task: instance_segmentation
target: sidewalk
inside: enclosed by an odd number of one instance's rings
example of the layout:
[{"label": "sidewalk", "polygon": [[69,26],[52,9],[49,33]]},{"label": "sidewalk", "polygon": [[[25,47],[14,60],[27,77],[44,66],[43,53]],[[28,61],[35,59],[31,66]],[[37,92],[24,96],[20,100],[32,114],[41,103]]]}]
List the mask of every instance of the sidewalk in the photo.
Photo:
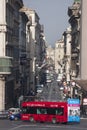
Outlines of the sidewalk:
[{"label": "sidewalk", "polygon": [[81,115],[81,119],[87,119],[87,115]]}]

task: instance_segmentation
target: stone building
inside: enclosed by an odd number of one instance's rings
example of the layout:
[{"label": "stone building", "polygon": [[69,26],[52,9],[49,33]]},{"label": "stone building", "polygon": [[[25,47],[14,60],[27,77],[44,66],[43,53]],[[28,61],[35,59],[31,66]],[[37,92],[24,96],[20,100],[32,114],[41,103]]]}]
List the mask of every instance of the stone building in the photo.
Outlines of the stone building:
[{"label": "stone building", "polygon": [[87,38],[86,33],[87,35],[87,28],[86,30],[87,24],[87,19],[86,15],[87,9],[87,1],[86,0],[82,0],[81,3],[81,37],[80,42],[81,46],[80,51],[81,51],[80,56],[81,56],[80,61],[80,78],[84,80],[87,80],[87,69],[86,68],[87,64],[86,60],[87,62],[87,56],[86,58],[87,53],[86,55],[87,51]]},{"label": "stone building", "polygon": [[[1,77],[0,84],[0,88],[2,85],[3,89],[1,87],[0,90],[1,94],[0,95],[0,110],[16,105],[18,96],[20,96],[22,88],[21,84],[20,83],[20,63],[20,52],[24,51],[25,53],[26,49],[26,30],[27,16],[23,13],[19,11],[23,6],[23,1],[21,0],[11,0],[7,1],[5,0],[1,0],[0,3],[0,13],[1,11],[0,18],[0,41],[1,45],[0,50],[0,70],[0,75],[4,76],[3,77],[3,81]],[[11,61],[12,59],[12,63],[11,65]],[[4,91],[1,91],[2,90]]]},{"label": "stone building", "polygon": [[62,36],[62,39],[61,39],[57,41],[56,41],[55,45],[54,58],[55,56],[54,60],[55,66],[55,71],[58,75],[62,75],[63,78],[64,70],[64,66],[63,62],[64,56],[64,40]]},{"label": "stone building", "polygon": [[54,54],[54,49],[55,48],[51,47],[51,45],[48,45],[47,49],[46,50],[46,57],[48,64],[54,64],[54,56],[55,52]]},{"label": "stone building", "polygon": [[36,88],[35,89],[36,84],[39,84],[40,80],[39,82],[40,78],[39,80],[39,74],[37,77],[37,73],[38,69],[37,66],[40,67],[43,63],[45,57],[46,49],[46,43],[44,34],[44,30],[43,25],[40,24],[39,21],[40,18],[39,17],[35,10],[28,8],[24,7],[23,6],[22,11],[26,13],[27,16],[29,21],[27,25],[27,32],[29,33],[29,37],[27,33],[27,49],[29,46],[29,49],[27,50],[29,53],[28,61],[29,63],[29,87],[27,91],[31,91],[31,88],[34,92]]},{"label": "stone building", "polygon": [[[74,87],[73,86],[74,93],[75,91],[80,98],[81,104],[82,115],[83,114],[87,114],[84,112],[87,112],[87,102],[85,102],[87,99],[87,74],[86,65],[87,67],[86,61],[87,57],[86,59],[87,45],[87,39],[86,35],[87,33],[86,29],[87,25],[87,19],[86,15],[87,9],[87,0],[75,0],[72,6],[73,7],[69,7],[68,12],[68,14],[70,17],[69,21],[71,25],[72,29],[71,36],[72,34],[72,39],[71,44],[72,44],[71,48],[72,46],[71,53],[71,57],[72,71],[74,72],[74,76],[72,73],[72,77],[75,79],[75,83],[76,83]],[[75,97],[75,92],[74,95]]]},{"label": "stone building", "polygon": [[71,34],[72,39],[71,44],[71,77],[72,79],[77,78],[81,77],[80,76],[80,21],[81,11],[80,4],[81,6],[80,1],[81,0],[75,0],[72,6],[68,8],[68,12],[69,18],[70,16],[69,22],[71,26],[71,31],[72,29]]},{"label": "stone building", "polygon": [[64,36],[64,61],[63,59],[64,63],[64,66],[65,64],[64,69],[67,83],[68,82],[70,82],[71,78],[71,72],[72,74],[71,69],[71,43],[72,39],[71,34],[71,25],[70,28],[69,26],[63,34]]}]

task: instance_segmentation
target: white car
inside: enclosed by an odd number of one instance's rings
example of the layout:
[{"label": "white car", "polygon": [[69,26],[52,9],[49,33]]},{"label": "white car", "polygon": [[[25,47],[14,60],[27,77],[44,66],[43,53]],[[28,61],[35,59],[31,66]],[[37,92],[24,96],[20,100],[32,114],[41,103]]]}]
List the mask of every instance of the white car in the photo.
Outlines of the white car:
[{"label": "white car", "polygon": [[43,89],[41,88],[37,88],[37,93],[42,93]]},{"label": "white car", "polygon": [[59,88],[62,92],[64,89],[64,87],[62,86]]},{"label": "white car", "polygon": [[11,120],[17,120],[21,118],[21,109],[19,108],[9,108],[8,112],[9,110],[8,118]]}]

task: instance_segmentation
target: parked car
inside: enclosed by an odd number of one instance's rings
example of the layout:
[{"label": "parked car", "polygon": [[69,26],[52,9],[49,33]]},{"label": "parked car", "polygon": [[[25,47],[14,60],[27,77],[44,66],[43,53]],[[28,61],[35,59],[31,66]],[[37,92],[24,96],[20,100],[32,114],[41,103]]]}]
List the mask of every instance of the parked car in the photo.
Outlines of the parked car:
[{"label": "parked car", "polygon": [[9,111],[8,118],[11,120],[17,120],[21,119],[21,109],[19,108],[10,108]]},{"label": "parked car", "polygon": [[0,119],[8,119],[8,110],[3,110],[1,111],[0,112]]}]

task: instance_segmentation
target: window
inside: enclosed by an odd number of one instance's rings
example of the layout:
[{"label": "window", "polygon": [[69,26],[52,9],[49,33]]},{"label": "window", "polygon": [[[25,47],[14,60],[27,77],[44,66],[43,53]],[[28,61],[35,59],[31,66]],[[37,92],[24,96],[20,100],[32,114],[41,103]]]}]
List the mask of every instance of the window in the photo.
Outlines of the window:
[{"label": "window", "polygon": [[23,107],[22,112],[25,114],[42,114],[55,115],[64,115],[64,108],[43,108],[29,107]]},{"label": "window", "polygon": [[47,110],[47,114],[51,115],[55,115],[56,113],[55,108],[48,108]]},{"label": "window", "polygon": [[23,107],[22,112],[25,114],[36,114],[37,112],[35,107]]},{"label": "window", "polygon": [[64,108],[48,108],[47,110],[47,114],[54,115],[63,115],[64,113]]},{"label": "window", "polygon": [[59,115],[64,115],[64,108],[60,108],[56,109],[56,114]]},{"label": "window", "polygon": [[37,110],[37,114],[47,114],[47,110],[44,108],[38,108]]}]

